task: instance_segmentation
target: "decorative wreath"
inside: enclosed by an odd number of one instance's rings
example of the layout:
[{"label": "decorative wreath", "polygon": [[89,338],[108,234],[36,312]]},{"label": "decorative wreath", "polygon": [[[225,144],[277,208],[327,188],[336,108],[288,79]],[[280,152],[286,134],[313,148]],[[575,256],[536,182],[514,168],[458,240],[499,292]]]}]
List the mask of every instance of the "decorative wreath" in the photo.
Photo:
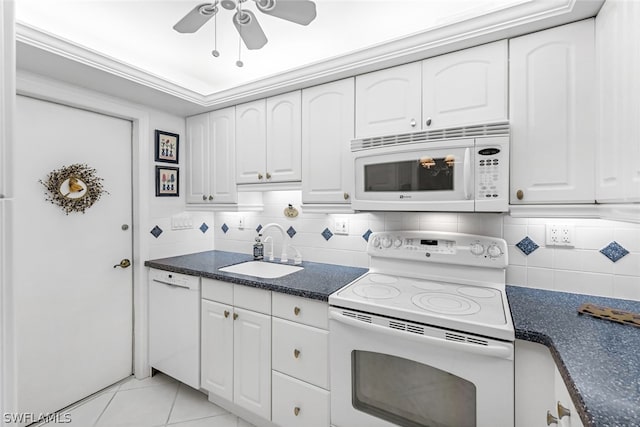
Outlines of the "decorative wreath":
[{"label": "decorative wreath", "polygon": [[100,199],[103,194],[110,194],[103,188],[102,181],[104,179],[96,176],[96,170],[85,164],[72,164],[50,172],[46,181],[38,180],[49,191],[46,194],[46,200],[56,205],[60,206],[67,215],[71,212],[83,212]]}]

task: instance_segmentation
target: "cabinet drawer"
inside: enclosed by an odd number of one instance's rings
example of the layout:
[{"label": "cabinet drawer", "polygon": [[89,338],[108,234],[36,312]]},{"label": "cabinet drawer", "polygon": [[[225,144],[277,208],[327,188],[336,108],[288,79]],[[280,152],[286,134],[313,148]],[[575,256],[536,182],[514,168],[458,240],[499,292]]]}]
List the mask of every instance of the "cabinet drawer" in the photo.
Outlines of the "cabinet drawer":
[{"label": "cabinet drawer", "polygon": [[216,301],[226,304],[233,305],[233,284],[231,283],[221,281],[207,278],[202,278],[202,298],[205,299]]},{"label": "cabinet drawer", "polygon": [[328,358],[328,331],[298,324],[273,317],[272,324],[273,331],[272,340],[273,344],[272,353],[272,369],[284,373],[326,389],[329,387]]},{"label": "cabinet drawer", "polygon": [[324,329],[328,329],[328,305],[326,302],[280,293],[273,293],[273,316],[278,317],[307,325]]},{"label": "cabinet drawer", "polygon": [[234,285],[233,292],[233,306],[243,308],[265,314],[270,315],[271,313],[271,291],[242,285]]},{"label": "cabinet drawer", "polygon": [[329,426],[330,413],[330,395],[328,391],[316,387],[274,371],[272,379],[273,390],[272,405],[272,421],[279,426],[284,427],[325,427]]}]

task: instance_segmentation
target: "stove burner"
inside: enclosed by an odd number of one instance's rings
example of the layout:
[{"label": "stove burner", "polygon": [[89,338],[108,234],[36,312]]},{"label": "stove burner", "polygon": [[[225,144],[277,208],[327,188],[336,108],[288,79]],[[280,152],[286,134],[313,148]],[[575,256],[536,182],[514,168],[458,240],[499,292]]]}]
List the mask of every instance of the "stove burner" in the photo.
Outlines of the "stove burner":
[{"label": "stove burner", "polygon": [[444,289],[444,285],[441,284],[436,282],[424,281],[421,281],[417,282],[413,282],[413,287],[419,289],[432,291]]},{"label": "stove burner", "polygon": [[374,299],[387,299],[394,298],[400,295],[400,291],[396,288],[392,286],[388,285],[378,285],[364,284],[353,287],[353,292],[357,295],[365,298]]},{"label": "stove burner", "polygon": [[497,292],[492,289],[476,287],[462,287],[457,289],[457,292],[463,295],[471,297],[480,298],[491,298],[496,296]]},{"label": "stove burner", "polygon": [[378,274],[368,274],[370,275],[366,276],[371,282],[375,283],[386,284],[390,284],[395,283],[399,280],[395,277],[386,275]]},{"label": "stove burner", "polygon": [[479,304],[467,298],[455,295],[433,292],[431,293],[421,293],[414,296],[411,299],[416,306],[425,310],[442,314],[455,315],[467,315],[474,314],[480,311],[481,308]]}]

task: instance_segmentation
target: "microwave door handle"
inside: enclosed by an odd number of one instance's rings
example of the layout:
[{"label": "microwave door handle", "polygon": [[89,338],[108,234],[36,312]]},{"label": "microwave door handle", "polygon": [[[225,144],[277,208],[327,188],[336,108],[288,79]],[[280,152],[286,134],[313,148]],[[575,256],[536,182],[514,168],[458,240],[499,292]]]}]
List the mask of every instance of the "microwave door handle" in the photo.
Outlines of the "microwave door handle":
[{"label": "microwave door handle", "polygon": [[452,350],[458,350],[490,357],[506,359],[511,359],[513,355],[511,349],[506,346],[472,344],[453,341],[431,336],[414,333],[408,333],[390,328],[350,318],[332,310],[329,313],[329,318],[353,327],[393,336],[424,343],[446,347]]},{"label": "microwave door handle", "polygon": [[471,199],[472,196],[470,192],[471,186],[472,186],[471,182],[472,176],[471,172],[471,167],[470,148],[465,148],[463,164],[464,184],[464,196],[466,200]]}]

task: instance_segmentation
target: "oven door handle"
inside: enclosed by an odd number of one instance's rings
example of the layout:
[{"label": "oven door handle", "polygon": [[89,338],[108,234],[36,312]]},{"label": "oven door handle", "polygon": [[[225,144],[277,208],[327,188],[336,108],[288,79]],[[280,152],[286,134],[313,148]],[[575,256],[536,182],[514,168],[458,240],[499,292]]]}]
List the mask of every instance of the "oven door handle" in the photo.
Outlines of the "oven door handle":
[{"label": "oven door handle", "polygon": [[350,318],[330,309],[329,318],[350,326],[375,332],[411,340],[422,343],[426,343],[443,347],[447,347],[452,350],[458,350],[490,357],[508,359],[512,359],[513,355],[512,347],[507,346],[471,344],[448,340],[431,336],[397,330],[382,326]]}]

